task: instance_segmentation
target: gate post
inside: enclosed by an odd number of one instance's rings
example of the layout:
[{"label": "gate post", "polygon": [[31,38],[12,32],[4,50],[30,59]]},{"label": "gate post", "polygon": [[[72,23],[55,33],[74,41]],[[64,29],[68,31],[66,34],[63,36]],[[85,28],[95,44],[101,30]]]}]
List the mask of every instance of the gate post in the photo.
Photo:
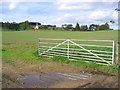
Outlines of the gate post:
[{"label": "gate post", "polygon": [[68,41],[68,56],[67,56],[69,60],[69,39]]},{"label": "gate post", "polygon": [[117,42],[116,47],[116,64],[120,64],[118,60],[119,54],[119,42]]},{"label": "gate post", "polygon": [[40,40],[38,40],[38,53],[40,56]]},{"label": "gate post", "polygon": [[114,51],[115,45],[115,41],[113,39],[113,48],[112,52],[113,50],[112,57],[112,66],[114,63]]}]

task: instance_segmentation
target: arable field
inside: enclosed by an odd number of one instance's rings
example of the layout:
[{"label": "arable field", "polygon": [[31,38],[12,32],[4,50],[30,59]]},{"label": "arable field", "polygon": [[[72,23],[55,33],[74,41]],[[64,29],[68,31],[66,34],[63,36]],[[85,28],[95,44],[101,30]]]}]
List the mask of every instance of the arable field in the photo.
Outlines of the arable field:
[{"label": "arable field", "polygon": [[[59,83],[52,86],[52,88],[56,87],[60,87],[75,88],[83,86],[84,84],[91,83],[85,87],[93,88],[91,87],[117,87],[118,83],[117,78],[118,72],[118,68],[115,66],[110,66],[96,65],[92,63],[84,63],[72,61],[65,60],[65,58],[54,57],[52,58],[39,56],[38,53],[38,38],[42,38],[61,39],[73,39],[100,40],[115,40],[115,43],[117,43],[118,39],[118,32],[117,30],[105,31],[83,32],[75,31],[64,31],[44,30],[28,30],[26,31],[3,31],[2,34],[2,50],[3,76],[3,87],[6,88],[11,88],[13,87],[18,88],[23,87],[16,79],[20,77],[24,77],[26,75],[37,74],[41,75],[41,74],[57,72],[74,73],[91,73],[94,75],[103,75],[106,77],[102,78],[93,78],[93,79],[81,82],[82,81],[74,81],[74,85],[70,87],[71,81],[69,82]],[[104,84],[100,84],[100,83],[104,81]],[[41,87],[43,86],[39,86],[37,87]]]}]

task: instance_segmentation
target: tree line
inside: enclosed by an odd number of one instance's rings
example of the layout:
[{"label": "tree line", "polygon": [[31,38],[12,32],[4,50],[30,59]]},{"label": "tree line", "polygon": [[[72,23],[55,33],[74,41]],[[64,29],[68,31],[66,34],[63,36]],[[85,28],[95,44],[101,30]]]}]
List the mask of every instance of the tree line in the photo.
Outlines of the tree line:
[{"label": "tree line", "polygon": [[[76,31],[91,31],[106,30],[110,30],[110,27],[108,23],[107,23],[100,25],[92,24],[88,27],[87,25],[81,25],[80,27],[79,23],[76,23],[75,27],[74,28],[72,24],[62,24],[62,26],[60,27],[56,27],[56,25],[42,25],[39,23],[38,22],[39,28],[40,29],[48,29],[49,31],[49,28],[55,30],[59,30],[57,29],[61,30],[65,30]],[[14,22],[10,23],[8,22],[2,23],[4,22],[0,22],[0,24],[2,24],[3,31],[4,30],[13,30],[17,31],[24,30],[34,29],[34,28],[36,25],[36,23],[34,23],[27,21],[25,21],[23,22],[18,23]]]},{"label": "tree line", "polygon": [[79,23],[76,23],[76,26],[74,28],[72,24],[63,24],[62,27],[64,30],[68,30],[77,31],[92,31],[105,30],[110,30],[110,27],[108,23],[107,23],[100,25],[92,24],[88,27],[87,25],[81,25],[80,27]]},{"label": "tree line", "polygon": [[41,25],[41,23],[35,22],[24,21],[24,22],[17,23],[15,22],[9,23],[11,22],[4,22],[6,23],[0,22],[0,28],[2,25],[2,29],[5,30],[11,30],[15,31],[26,30],[35,29],[36,23],[39,25],[39,29],[48,29],[48,27],[56,27],[56,25]]},{"label": "tree line", "polygon": [[1,25],[4,31],[5,30],[15,30],[16,31],[29,29],[29,22],[27,21],[19,23],[14,22],[10,23],[11,22],[4,22],[6,23],[0,22],[2,25]]}]

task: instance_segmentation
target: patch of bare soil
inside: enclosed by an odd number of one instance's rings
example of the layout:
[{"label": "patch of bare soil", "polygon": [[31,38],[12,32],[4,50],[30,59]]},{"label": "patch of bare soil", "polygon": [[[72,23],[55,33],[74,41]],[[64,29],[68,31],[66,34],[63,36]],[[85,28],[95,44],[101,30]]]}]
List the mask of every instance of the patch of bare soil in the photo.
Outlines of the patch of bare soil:
[{"label": "patch of bare soil", "polygon": [[[3,66],[2,69],[3,67],[2,72],[2,82],[3,88],[19,88],[23,86],[21,85],[17,82],[16,78],[22,77],[26,75],[33,74],[40,74],[44,73],[40,70],[37,70],[36,66],[35,68],[35,65],[28,63],[26,63],[24,61],[20,62],[17,66],[17,62],[16,65],[12,65],[4,63],[3,62]],[[21,68],[20,66],[21,63]]]},{"label": "patch of bare soil", "polygon": [[86,80],[79,80],[75,81],[63,82],[58,83],[53,86],[49,87],[52,88],[118,88],[118,78],[113,76],[111,77],[94,77],[90,79]]},{"label": "patch of bare soil", "polygon": [[[2,80],[3,78],[2,82],[3,88],[23,88],[22,84],[21,84],[15,79],[22,77],[24,77],[26,75],[36,74],[36,75],[49,74],[55,72],[76,73],[84,73],[83,69],[82,71],[81,71],[73,68],[71,65],[67,64],[59,64],[55,62],[47,62],[35,64],[25,61],[14,59],[15,63],[13,64],[8,64],[3,62],[2,71]],[[82,88],[80,87],[85,88],[91,88],[96,87],[94,88],[101,87],[105,87],[103,88],[107,87],[111,88],[114,87],[118,87],[118,81],[117,76],[108,76],[103,77],[95,77],[88,80],[81,80],[65,82],[56,83],[55,85],[50,87],[51,88]],[[37,87],[32,87],[35,88],[44,88],[41,86],[35,86]]]},{"label": "patch of bare soil", "polygon": [[[10,64],[6,63],[3,62],[2,67],[2,76],[3,80],[2,82],[3,88],[19,88],[23,86],[21,85],[20,85],[16,79],[22,77],[23,77],[26,75],[36,74],[39,75],[47,73],[58,72],[58,71],[61,72],[78,72],[76,71],[71,68],[70,67],[71,66],[65,65],[60,65],[56,63],[53,62],[53,63],[48,62],[36,64],[31,63],[26,61],[18,60],[13,58],[13,59],[15,62],[14,64]],[[69,70],[68,68],[69,67]]]}]

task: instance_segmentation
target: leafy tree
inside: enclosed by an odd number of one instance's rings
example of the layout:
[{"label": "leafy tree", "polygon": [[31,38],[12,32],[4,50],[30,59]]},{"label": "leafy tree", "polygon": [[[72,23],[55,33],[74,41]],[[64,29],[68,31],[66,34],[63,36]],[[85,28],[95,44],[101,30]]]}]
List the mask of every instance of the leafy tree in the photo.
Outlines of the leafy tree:
[{"label": "leafy tree", "polygon": [[106,29],[109,29],[110,27],[108,23],[105,23]]},{"label": "leafy tree", "polygon": [[49,26],[45,25],[44,24],[43,29],[48,29],[48,27]]},{"label": "leafy tree", "polygon": [[81,30],[80,29],[79,23],[76,23],[75,30],[77,31]]},{"label": "leafy tree", "polygon": [[62,28],[65,29],[67,26],[67,24],[62,24]]},{"label": "leafy tree", "polygon": [[104,24],[103,24],[99,26],[99,30],[109,30],[110,28],[109,29],[109,25],[110,24],[106,23]]},{"label": "leafy tree", "polygon": [[14,22],[12,23],[10,23],[10,27],[9,27],[12,31],[12,29],[18,31],[19,29],[19,24],[18,24]]},{"label": "leafy tree", "polygon": [[98,30],[98,26],[100,25],[91,24],[89,27],[89,30],[92,31],[97,31]]},{"label": "leafy tree", "polygon": [[8,22],[4,22],[6,23],[2,23],[2,28],[9,30],[17,30],[15,31],[19,30],[19,24],[15,22],[10,23]]},{"label": "leafy tree", "polygon": [[72,25],[73,26],[72,24],[68,24],[66,28],[68,30],[72,30],[73,29]]},{"label": "leafy tree", "polygon": [[64,24],[63,23],[62,28],[64,28],[64,30],[73,30],[72,24]]},{"label": "leafy tree", "polygon": [[79,30],[83,31],[87,31],[88,29],[87,25],[81,25],[81,29]]},{"label": "leafy tree", "polygon": [[20,28],[24,30],[25,30],[29,28],[29,21],[25,21],[25,22],[20,23]]},{"label": "leafy tree", "polygon": [[3,26],[3,28],[10,29],[10,23],[9,22],[5,22]]}]

